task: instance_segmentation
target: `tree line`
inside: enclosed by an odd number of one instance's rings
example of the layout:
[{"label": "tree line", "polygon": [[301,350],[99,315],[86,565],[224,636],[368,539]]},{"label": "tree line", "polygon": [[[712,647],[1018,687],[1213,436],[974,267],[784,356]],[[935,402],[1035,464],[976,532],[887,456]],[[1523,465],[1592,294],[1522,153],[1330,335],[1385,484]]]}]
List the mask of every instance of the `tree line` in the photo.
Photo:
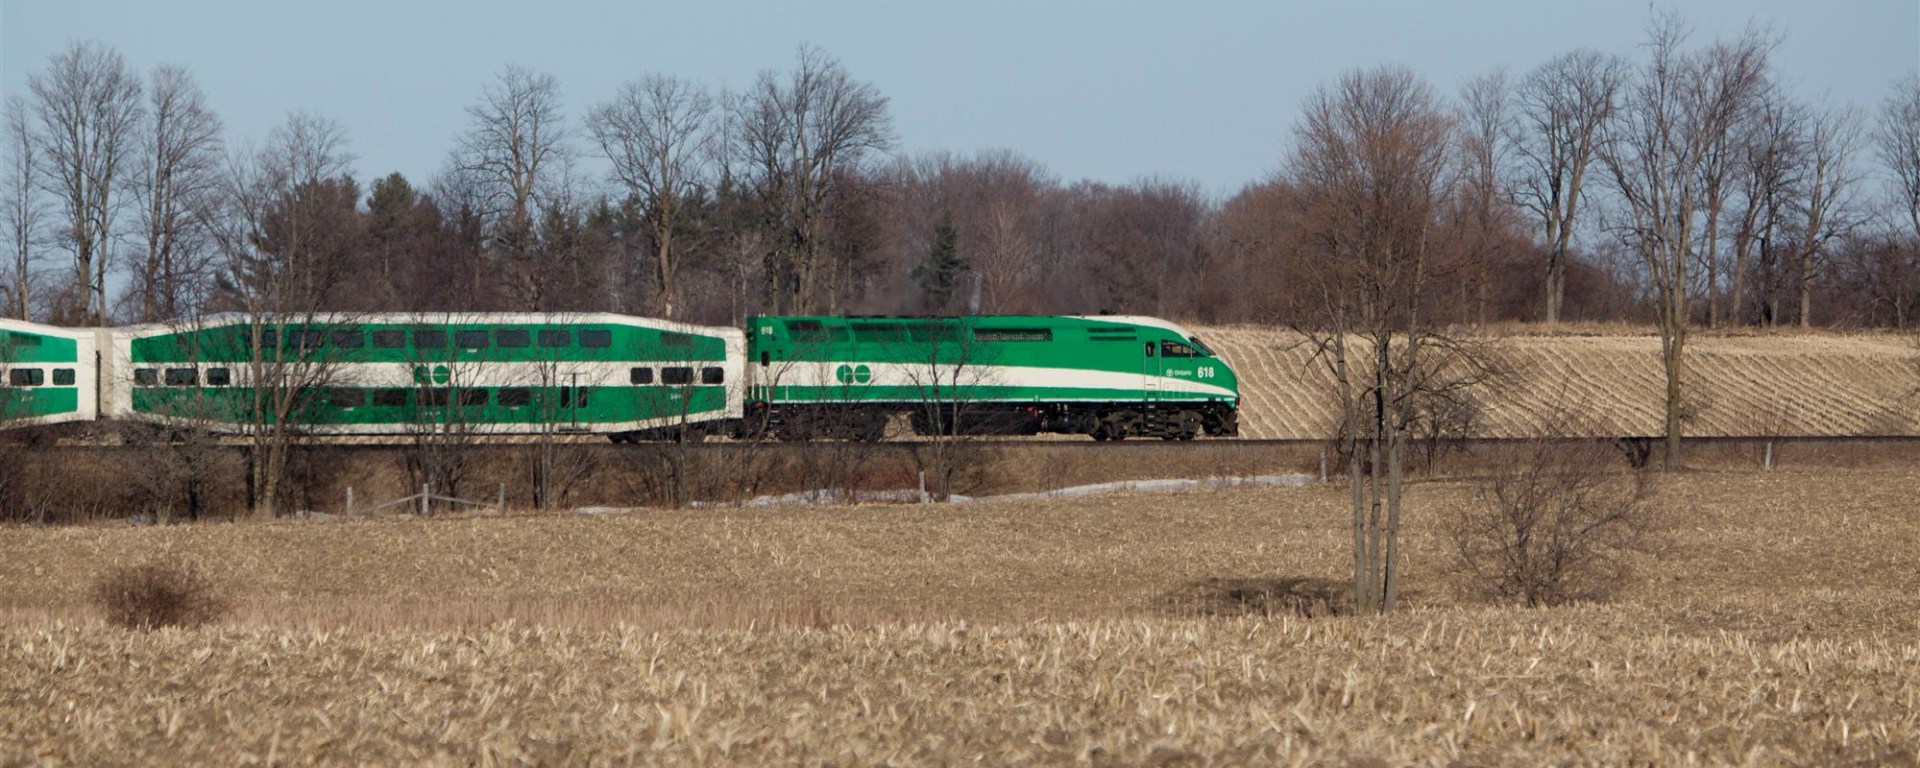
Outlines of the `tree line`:
[{"label": "tree line", "polygon": [[[142,76],[106,45],[78,42],[51,58],[6,105],[0,228],[7,235],[0,310],[13,317],[76,325],[158,321],[216,311],[613,311],[707,323],[738,323],[749,313],[1146,313],[1206,322],[1317,323],[1324,319],[1327,260],[1354,259],[1352,223],[1382,205],[1402,208],[1382,242],[1414,236],[1422,248],[1420,314],[1447,323],[1614,321],[1719,325],[1911,326],[1920,310],[1920,75],[1901,79],[1882,103],[1859,108],[1797,99],[1770,60],[1779,39],[1760,31],[1690,46],[1682,23],[1657,22],[1645,62],[1603,51],[1573,50],[1527,71],[1486,73],[1447,97],[1414,73],[1390,67],[1350,73],[1310,99],[1275,172],[1217,201],[1189,182],[1160,176],[1122,184],[1063,180],[1016,151],[899,155],[887,96],[819,49],[802,46],[792,64],[731,92],[662,72],[631,79],[605,100],[574,106],[555,77],[510,65],[481,87],[441,169],[432,179],[357,178],[346,128],[321,114],[295,112],[258,141],[232,141],[188,69],[163,65]],[[1403,136],[1418,188],[1357,189],[1328,200],[1328,184],[1371,183],[1348,172],[1380,158],[1345,156],[1338,135],[1378,135],[1377,118],[1415,109],[1422,127]]]}]

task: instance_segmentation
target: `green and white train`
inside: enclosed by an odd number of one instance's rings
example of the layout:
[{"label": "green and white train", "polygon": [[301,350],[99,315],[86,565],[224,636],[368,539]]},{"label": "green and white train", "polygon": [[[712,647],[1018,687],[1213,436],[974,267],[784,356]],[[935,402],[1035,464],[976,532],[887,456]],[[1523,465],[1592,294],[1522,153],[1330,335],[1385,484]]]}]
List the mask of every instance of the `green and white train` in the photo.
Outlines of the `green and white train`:
[{"label": "green and white train", "polygon": [[488,434],[601,433],[619,442],[716,434],[738,437],[878,439],[901,421],[920,434],[1088,434],[1101,441],[1144,435],[1172,439],[1237,434],[1238,387],[1232,369],[1193,334],[1162,319],[1123,316],[753,317],[743,331],[608,314],[407,313],[287,317],[213,316],[189,322],[84,331],[0,320],[0,427],[106,419],[160,423],[219,432],[244,432],[275,423],[302,434],[395,435],[458,429]]}]

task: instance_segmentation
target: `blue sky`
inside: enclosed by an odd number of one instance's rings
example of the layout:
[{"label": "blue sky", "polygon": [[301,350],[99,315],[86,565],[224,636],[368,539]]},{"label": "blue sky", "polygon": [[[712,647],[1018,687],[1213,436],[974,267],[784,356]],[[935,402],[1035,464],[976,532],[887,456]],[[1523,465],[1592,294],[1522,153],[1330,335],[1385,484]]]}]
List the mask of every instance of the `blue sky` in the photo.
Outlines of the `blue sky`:
[{"label": "blue sky", "polygon": [[[744,87],[762,69],[788,67],[799,44],[816,44],[889,96],[901,151],[1015,149],[1063,177],[1122,183],[1148,175],[1196,181],[1209,194],[1226,195],[1278,167],[1303,97],[1344,70],[1387,62],[1406,64],[1448,95],[1466,78],[1501,66],[1521,73],[1560,52],[1586,46],[1635,56],[1649,9],[1646,3],[1548,0],[1256,2],[757,2],[363,2],[0,0],[0,91],[24,94],[27,77],[72,40],[92,39],[116,48],[139,70],[167,62],[191,68],[226,124],[229,142],[257,141],[293,109],[313,110],[348,127],[361,178],[399,171],[422,183],[440,167],[478,92],[508,63],[551,73],[561,82],[570,117],[611,96],[621,82],[652,72],[668,72],[720,86]],[[1893,79],[1920,67],[1920,4],[1912,0],[1700,0],[1672,3],[1694,24],[1699,41],[1757,22],[1784,36],[1775,61],[1792,88],[1806,98],[1877,105]]]}]

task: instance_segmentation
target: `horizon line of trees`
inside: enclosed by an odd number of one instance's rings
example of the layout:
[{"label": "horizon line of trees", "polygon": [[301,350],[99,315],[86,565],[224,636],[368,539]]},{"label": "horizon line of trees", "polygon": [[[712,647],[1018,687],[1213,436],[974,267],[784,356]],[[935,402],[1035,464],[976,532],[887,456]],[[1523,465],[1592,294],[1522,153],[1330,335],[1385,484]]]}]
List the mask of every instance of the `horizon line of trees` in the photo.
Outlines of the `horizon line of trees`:
[{"label": "horizon line of trees", "polygon": [[[793,65],[732,92],[661,72],[630,80],[608,99],[570,111],[553,76],[509,65],[481,89],[440,173],[422,185],[399,174],[357,180],[347,130],[325,116],[296,111],[258,143],[230,140],[189,71],[163,65],[142,76],[105,45],[76,42],[29,77],[28,93],[6,99],[0,192],[0,315],[70,325],[158,321],[220,310],[610,311],[728,325],[756,313],[1144,313],[1204,322],[1307,323],[1324,303],[1310,275],[1353,249],[1327,241],[1326,219],[1408,200],[1403,189],[1362,190],[1333,211],[1315,191],[1342,169],[1283,157],[1276,140],[1276,172],[1216,202],[1189,181],[1154,177],[1123,185],[1063,180],[1016,151],[899,155],[887,97],[819,49],[801,46]],[[1769,58],[1780,39],[1759,29],[1686,51],[1684,25],[1669,22],[1650,62],[1582,48],[1523,72],[1474,77],[1450,100],[1410,71],[1390,66],[1348,74],[1333,90],[1385,76],[1404,86],[1345,95],[1414,98],[1435,116],[1417,155],[1433,165],[1414,222],[1425,260],[1420,316],[1452,323],[1607,321],[1911,328],[1920,312],[1920,73],[1904,77],[1872,108],[1803,101],[1783,85]],[[1316,117],[1311,101],[1295,135],[1368,133],[1365,117],[1396,105]]]}]

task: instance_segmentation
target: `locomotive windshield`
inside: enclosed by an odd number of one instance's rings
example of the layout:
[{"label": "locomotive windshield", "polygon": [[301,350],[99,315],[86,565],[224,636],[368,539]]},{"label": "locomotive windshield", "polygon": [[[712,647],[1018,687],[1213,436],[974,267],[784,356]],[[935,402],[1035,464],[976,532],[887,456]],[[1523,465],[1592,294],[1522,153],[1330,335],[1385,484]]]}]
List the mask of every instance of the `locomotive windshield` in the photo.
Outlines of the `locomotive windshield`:
[{"label": "locomotive windshield", "polygon": [[1188,336],[1188,341],[1205,356],[1214,357],[1218,357],[1217,353],[1201,341],[1197,335]]}]

